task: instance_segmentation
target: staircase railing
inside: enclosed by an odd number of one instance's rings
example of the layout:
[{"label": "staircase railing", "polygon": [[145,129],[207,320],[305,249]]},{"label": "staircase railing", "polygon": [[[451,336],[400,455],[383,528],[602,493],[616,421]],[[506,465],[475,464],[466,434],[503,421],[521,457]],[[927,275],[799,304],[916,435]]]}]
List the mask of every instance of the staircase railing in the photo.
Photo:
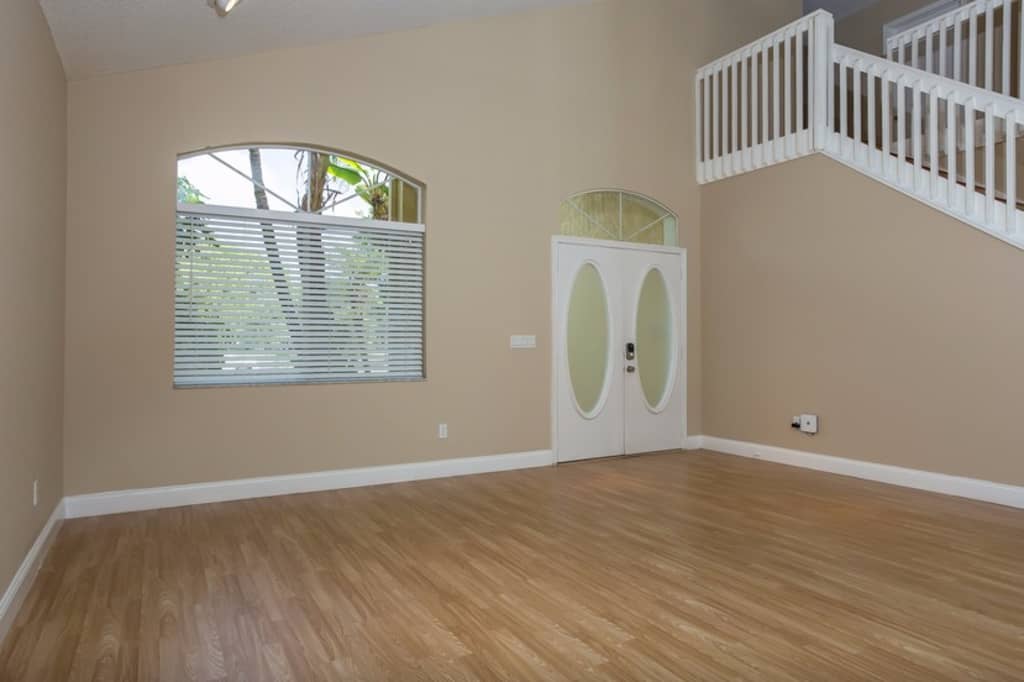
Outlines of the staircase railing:
[{"label": "staircase railing", "polygon": [[828,13],[818,10],[698,70],[696,81],[698,169],[698,181],[705,182],[823,150],[829,128],[829,76],[834,29],[833,17]]},{"label": "staircase railing", "polygon": [[969,4],[952,10],[890,37],[886,42],[886,55],[891,61],[1014,97],[1024,97],[1024,16],[1021,0],[977,0]]},{"label": "staircase railing", "polygon": [[837,134],[827,149],[831,155],[945,211],[1000,236],[1020,240],[1017,181],[1016,134],[1024,119],[1023,101],[895,63],[836,44],[832,50],[837,68]]},{"label": "staircase railing", "polygon": [[816,12],[697,70],[696,83],[697,176],[700,183],[711,182],[814,153],[822,153],[1009,243],[1024,248],[1024,190],[1018,188],[1018,137],[1024,121],[1024,101],[835,44],[833,20],[827,12]]}]

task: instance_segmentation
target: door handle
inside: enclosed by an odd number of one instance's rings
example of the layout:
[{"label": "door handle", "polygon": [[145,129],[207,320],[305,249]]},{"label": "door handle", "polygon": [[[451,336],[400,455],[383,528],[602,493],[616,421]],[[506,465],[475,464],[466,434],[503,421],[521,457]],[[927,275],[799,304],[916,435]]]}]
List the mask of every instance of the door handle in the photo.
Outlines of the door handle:
[{"label": "door handle", "polygon": [[635,343],[631,342],[627,342],[625,348],[625,354],[626,360],[634,360],[635,356],[636,347],[635,349]]}]

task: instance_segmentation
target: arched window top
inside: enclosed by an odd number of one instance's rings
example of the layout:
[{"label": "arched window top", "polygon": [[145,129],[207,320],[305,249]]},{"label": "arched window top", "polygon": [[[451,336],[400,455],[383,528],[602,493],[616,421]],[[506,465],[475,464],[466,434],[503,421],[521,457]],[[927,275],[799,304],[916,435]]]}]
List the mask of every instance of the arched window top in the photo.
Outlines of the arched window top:
[{"label": "arched window top", "polygon": [[560,211],[561,231],[562,235],[672,246],[678,246],[678,218],[672,211],[649,197],[619,190],[595,190],[577,194],[564,201]]},{"label": "arched window top", "polygon": [[416,224],[422,223],[422,189],[419,184],[399,174],[347,153],[315,148],[278,145],[254,145],[203,150],[178,157],[177,200],[184,204],[204,204],[231,207]]}]

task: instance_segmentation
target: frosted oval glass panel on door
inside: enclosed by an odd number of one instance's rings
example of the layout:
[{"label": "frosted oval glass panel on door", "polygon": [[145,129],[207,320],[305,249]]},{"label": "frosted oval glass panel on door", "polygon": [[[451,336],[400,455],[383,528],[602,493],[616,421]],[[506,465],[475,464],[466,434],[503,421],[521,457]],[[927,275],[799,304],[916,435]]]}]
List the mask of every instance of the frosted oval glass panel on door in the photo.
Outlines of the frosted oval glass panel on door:
[{"label": "frosted oval glass panel on door", "polygon": [[666,394],[670,388],[673,371],[673,359],[675,355],[675,339],[672,308],[664,276],[658,268],[652,268],[647,272],[640,290],[636,313],[637,367],[643,395],[650,410],[660,410]]},{"label": "frosted oval glass panel on door", "polygon": [[573,283],[567,311],[566,349],[569,368],[570,381],[577,406],[584,417],[593,418],[599,411],[599,404],[607,382],[609,363],[609,315],[606,291],[601,275],[593,263],[587,262],[579,270]]}]

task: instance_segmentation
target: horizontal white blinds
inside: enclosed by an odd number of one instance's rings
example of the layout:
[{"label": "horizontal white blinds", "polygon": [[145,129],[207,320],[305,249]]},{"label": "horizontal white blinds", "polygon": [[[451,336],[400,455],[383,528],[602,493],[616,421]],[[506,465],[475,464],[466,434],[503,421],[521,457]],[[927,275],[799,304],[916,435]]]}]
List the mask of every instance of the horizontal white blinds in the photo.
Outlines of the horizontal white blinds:
[{"label": "horizontal white blinds", "polygon": [[177,219],[174,376],[176,386],[194,386],[422,379],[423,375],[423,297],[424,235],[422,226],[364,220],[179,204]]}]

